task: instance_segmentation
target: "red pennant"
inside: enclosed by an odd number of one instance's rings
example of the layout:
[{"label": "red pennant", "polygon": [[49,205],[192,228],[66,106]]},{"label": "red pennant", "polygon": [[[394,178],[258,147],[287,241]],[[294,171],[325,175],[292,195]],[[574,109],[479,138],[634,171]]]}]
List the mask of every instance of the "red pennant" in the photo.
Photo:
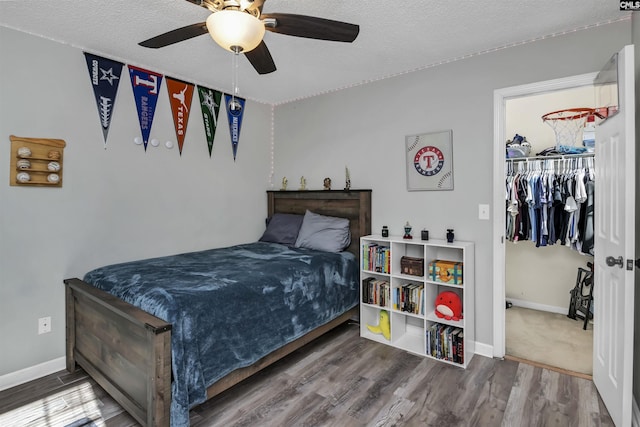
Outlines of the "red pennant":
[{"label": "red pennant", "polygon": [[194,89],[194,85],[174,78],[166,77],[167,88],[173,116],[175,130],[180,154],[182,153],[183,146],[190,112]]}]

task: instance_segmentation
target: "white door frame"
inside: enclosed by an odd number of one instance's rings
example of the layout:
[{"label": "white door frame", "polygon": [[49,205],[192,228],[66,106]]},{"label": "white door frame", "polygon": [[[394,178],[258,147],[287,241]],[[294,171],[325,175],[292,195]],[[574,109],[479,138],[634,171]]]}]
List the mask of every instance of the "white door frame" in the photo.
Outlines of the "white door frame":
[{"label": "white door frame", "polygon": [[493,357],[503,358],[505,354],[505,304],[506,300],[505,279],[505,246],[504,241],[506,216],[505,209],[505,166],[506,122],[506,100],[530,95],[534,95],[561,90],[593,85],[597,73],[590,73],[530,84],[494,90],[494,133],[493,168],[494,172],[493,189],[493,325]]}]

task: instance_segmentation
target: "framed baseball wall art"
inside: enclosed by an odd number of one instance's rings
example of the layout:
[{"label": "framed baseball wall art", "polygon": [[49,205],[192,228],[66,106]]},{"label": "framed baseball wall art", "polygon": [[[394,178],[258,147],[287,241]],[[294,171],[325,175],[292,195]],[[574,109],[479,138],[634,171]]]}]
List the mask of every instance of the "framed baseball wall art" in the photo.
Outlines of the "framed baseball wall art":
[{"label": "framed baseball wall art", "polygon": [[406,150],[407,191],[436,190],[453,190],[453,162],[452,139],[452,130],[405,136]]}]

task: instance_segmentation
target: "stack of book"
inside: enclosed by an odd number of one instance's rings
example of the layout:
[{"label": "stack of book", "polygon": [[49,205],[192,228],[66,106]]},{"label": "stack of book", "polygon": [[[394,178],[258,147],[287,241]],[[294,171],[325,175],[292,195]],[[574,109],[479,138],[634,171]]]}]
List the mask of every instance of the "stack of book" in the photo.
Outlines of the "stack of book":
[{"label": "stack of book", "polygon": [[417,284],[409,283],[394,289],[393,309],[416,314],[424,314],[424,300],[423,296],[424,288],[424,284]]},{"label": "stack of book", "polygon": [[370,271],[378,272],[388,274],[390,273],[390,248],[373,243],[363,247],[363,252],[362,256],[363,264],[363,269]]},{"label": "stack of book", "polygon": [[462,329],[437,323],[434,323],[426,332],[426,350],[427,354],[438,359],[446,360],[460,364],[464,364],[464,334]]},{"label": "stack of book", "polygon": [[383,307],[387,307],[388,302],[390,299],[390,285],[388,281],[373,278],[373,276],[362,280],[362,302],[370,304],[378,305]]}]

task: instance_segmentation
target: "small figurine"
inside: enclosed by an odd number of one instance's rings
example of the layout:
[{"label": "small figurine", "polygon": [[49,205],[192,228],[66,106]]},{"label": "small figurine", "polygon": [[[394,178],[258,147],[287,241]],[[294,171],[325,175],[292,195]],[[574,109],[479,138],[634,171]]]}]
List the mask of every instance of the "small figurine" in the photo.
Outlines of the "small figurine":
[{"label": "small figurine", "polygon": [[283,177],[282,182],[281,190],[284,191],[287,189],[288,181],[286,177]]},{"label": "small figurine", "polygon": [[408,221],[407,222],[404,227],[404,231],[405,233],[403,237],[405,239],[412,239],[411,231],[412,229]]},{"label": "small figurine", "polygon": [[306,190],[306,180],[304,176],[302,176],[300,180],[300,188],[298,188],[302,191]]},{"label": "small figurine", "polygon": [[349,168],[345,167],[345,174],[346,178],[345,182],[345,186],[344,190],[350,190],[351,185]]},{"label": "small figurine", "polygon": [[446,235],[447,241],[448,243],[452,243],[454,240],[454,230],[452,229],[447,229],[447,233]]},{"label": "small figurine", "polygon": [[325,178],[323,182],[324,188],[326,190],[331,190],[331,179],[327,177],[328,178]]}]

